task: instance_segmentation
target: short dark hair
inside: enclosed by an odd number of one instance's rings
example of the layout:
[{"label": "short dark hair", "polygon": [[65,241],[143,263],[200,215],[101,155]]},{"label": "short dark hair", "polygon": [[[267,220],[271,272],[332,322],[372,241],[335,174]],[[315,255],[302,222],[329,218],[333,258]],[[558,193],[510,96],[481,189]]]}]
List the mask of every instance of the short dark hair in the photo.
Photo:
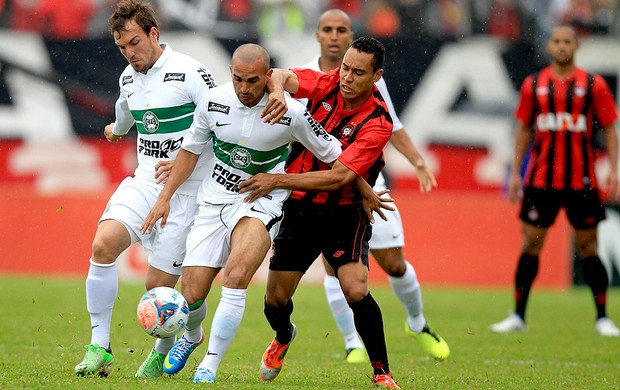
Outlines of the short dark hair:
[{"label": "short dark hair", "polygon": [[126,25],[129,21],[134,20],[143,31],[148,35],[153,27],[157,28],[157,23],[154,10],[152,5],[142,0],[122,0],[117,6],[114,12],[108,20],[109,30],[112,35],[116,32],[120,32],[124,30]]},{"label": "short dark hair", "polygon": [[383,68],[384,59],[385,55],[385,49],[382,43],[376,39],[372,37],[368,36],[363,36],[354,40],[351,47],[361,52],[371,54],[373,55],[373,59],[372,63],[373,67],[373,72]]}]

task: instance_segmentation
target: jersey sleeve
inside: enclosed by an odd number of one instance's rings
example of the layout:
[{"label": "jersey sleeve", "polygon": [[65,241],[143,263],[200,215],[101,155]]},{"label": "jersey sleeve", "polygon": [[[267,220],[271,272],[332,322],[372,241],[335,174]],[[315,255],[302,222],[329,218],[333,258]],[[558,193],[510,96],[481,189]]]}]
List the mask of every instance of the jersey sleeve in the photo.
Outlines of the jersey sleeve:
[{"label": "jersey sleeve", "polygon": [[307,98],[313,100],[314,100],[315,96],[324,96],[335,83],[336,72],[332,71],[325,73],[309,69],[295,68],[289,69],[294,72],[298,79],[299,86],[297,92],[291,96],[297,99]]},{"label": "jersey sleeve", "polygon": [[127,101],[126,91],[123,88],[123,81],[125,73],[123,72],[119,78],[119,96],[115,103],[115,120],[112,132],[115,135],[119,136],[123,136],[127,134],[135,122],[134,118],[131,114]]},{"label": "jersey sleeve", "polygon": [[196,109],[194,113],[193,121],[186,136],[183,140],[182,144],[182,148],[194,154],[201,154],[204,150],[205,145],[212,139],[213,135],[212,128],[210,124],[209,115],[207,109],[208,100],[206,98]]},{"label": "jersey sleeve", "polygon": [[338,158],[338,160],[362,178],[380,156],[384,147],[391,137],[392,131],[392,124],[384,119],[377,120],[367,123],[355,139],[342,153]]},{"label": "jersey sleeve", "polygon": [[594,82],[592,88],[592,100],[597,117],[600,125],[604,127],[613,124],[614,121],[618,119],[618,115],[613,96],[605,80],[601,76],[597,75],[594,78]]},{"label": "jersey sleeve", "polygon": [[393,125],[393,132],[399,131],[404,127],[402,123],[397,115],[386,84],[382,76],[375,84],[379,90],[388,108],[389,113],[392,119]]},{"label": "jersey sleeve", "polygon": [[534,108],[535,100],[534,102],[535,97],[533,89],[533,76],[528,76],[524,81],[521,87],[520,95],[518,104],[516,109],[515,114],[516,119],[529,126],[533,125],[534,115]]},{"label": "jersey sleeve", "polygon": [[203,103],[205,94],[208,90],[217,86],[217,85],[212,75],[206,66],[198,62],[196,62],[191,72],[189,72],[190,78],[186,84],[188,89],[188,93],[191,100],[195,103],[197,107]]},{"label": "jersey sleeve", "polygon": [[341,144],[339,140],[327,133],[321,125],[317,121],[313,119],[309,112],[300,105],[296,115],[292,134],[293,140],[299,142],[321,161],[328,164],[334,162],[341,153]]}]

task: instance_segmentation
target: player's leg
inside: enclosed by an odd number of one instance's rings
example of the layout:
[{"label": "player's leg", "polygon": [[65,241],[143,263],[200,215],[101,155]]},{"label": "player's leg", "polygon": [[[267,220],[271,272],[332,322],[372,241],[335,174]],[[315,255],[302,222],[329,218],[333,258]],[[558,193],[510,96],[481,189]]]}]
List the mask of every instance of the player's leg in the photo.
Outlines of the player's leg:
[{"label": "player's leg", "polygon": [[606,313],[607,293],[609,282],[608,276],[604,266],[599,257],[597,251],[597,228],[591,229],[575,229],[575,238],[576,250],[579,257],[583,275],[585,281],[589,285],[593,295],[596,309],[596,322],[595,329],[600,335],[610,337],[620,337],[620,331]]},{"label": "player's leg", "polygon": [[608,275],[609,282],[611,283],[613,274],[614,264],[617,271],[620,272],[620,240],[616,239],[620,236],[620,215],[616,209],[611,207],[606,207],[606,219],[600,222],[598,226],[598,251],[600,259],[605,267]]},{"label": "player's leg", "polygon": [[406,333],[415,339],[423,348],[428,353],[433,357],[437,359],[447,359],[450,353],[448,345],[442,337],[431,329],[427,323],[422,310],[423,308],[421,289],[415,270],[411,264],[404,259],[402,247],[396,247],[381,249],[371,249],[371,252],[379,265],[388,275],[389,282],[395,294],[405,309],[407,314],[405,329]]},{"label": "player's leg", "polygon": [[620,337],[620,331],[606,313],[607,293],[609,282],[607,273],[598,255],[598,228],[599,222],[604,220],[606,216],[604,207],[596,190],[572,191],[567,198],[566,214],[570,222],[575,229],[575,240],[576,252],[580,260],[584,279],[591,289],[594,298],[596,309],[596,318],[595,329],[599,335],[610,337]]},{"label": "player's leg", "polygon": [[344,293],[353,312],[356,328],[365,345],[373,372],[373,381],[378,384],[388,381],[393,382],[389,366],[382,314],[379,306],[372,296],[368,289],[368,266],[362,261],[345,263],[338,269],[337,273]]},{"label": "player's leg", "polygon": [[79,375],[88,375],[96,373],[103,376],[107,376],[113,360],[110,344],[110,330],[112,313],[118,290],[118,278],[116,266],[116,259],[132,242],[132,236],[123,223],[110,219],[102,221],[98,226],[92,245],[92,255],[86,282],[86,293],[87,309],[89,313],[91,322],[91,340],[84,358],[75,368],[75,372]]},{"label": "player's leg", "polygon": [[362,342],[356,331],[352,312],[341,289],[340,283],[334,274],[333,270],[321,254],[320,258],[323,262],[326,274],[324,280],[324,288],[328,304],[333,317],[339,330],[343,337],[345,345],[345,360],[350,363],[362,363],[367,361],[367,355]]},{"label": "player's leg", "polygon": [[[175,336],[164,338],[156,338],[154,346],[136,372],[135,376],[141,378],[155,378],[163,375],[163,367],[165,358],[167,354],[173,346],[175,342]],[[171,274],[154,267],[150,263],[147,270],[146,284],[145,285],[147,290],[157,287],[163,286],[173,288],[175,287],[180,275]]]},{"label": "player's leg", "polygon": [[[182,272],[182,266],[186,249],[186,239],[197,211],[196,197],[187,195],[175,194],[170,201],[170,211],[165,229],[156,224],[154,231],[147,239],[143,241],[143,245],[151,250],[148,260],[149,265],[147,271],[145,285],[147,290],[162,286],[174,288]],[[166,338],[156,338],[154,347],[135,373],[137,378],[154,378],[163,375],[163,366],[166,356],[175,343],[175,336]]]},{"label": "player's leg", "polygon": [[247,289],[249,283],[267,254],[271,245],[271,238],[264,222],[257,218],[243,217],[235,226],[230,238],[230,254],[223,272],[222,287],[222,294],[213,318],[207,352],[196,372],[193,382],[214,382],[218,367],[222,359],[238,330],[245,310]]},{"label": "player's leg", "polygon": [[189,316],[184,333],[177,341],[167,355],[164,362],[164,373],[175,374],[185,366],[190,355],[204,340],[204,334],[202,323],[207,313],[207,305],[206,298],[211,288],[213,281],[219,272],[224,266],[228,253],[227,229],[221,221],[219,217],[223,207],[214,205],[201,205],[186,240],[186,255],[183,261],[182,286],[182,293],[187,301],[189,308]]}]

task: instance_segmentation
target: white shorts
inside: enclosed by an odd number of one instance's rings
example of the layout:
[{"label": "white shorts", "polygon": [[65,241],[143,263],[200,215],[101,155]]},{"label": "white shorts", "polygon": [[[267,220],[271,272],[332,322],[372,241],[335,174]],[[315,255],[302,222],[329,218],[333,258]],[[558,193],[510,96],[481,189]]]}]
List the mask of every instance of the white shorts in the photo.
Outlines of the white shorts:
[{"label": "white shorts", "polygon": [[[383,220],[380,216],[375,215],[375,222],[372,226],[372,235],[369,242],[370,250],[377,249],[384,249],[404,247],[404,231],[400,214],[395,203],[390,204],[396,209],[394,211],[384,210],[383,211],[388,220],[388,221]],[[378,192],[386,189],[385,181],[382,174],[380,174],[373,189]]]},{"label": "white shorts", "polygon": [[236,225],[243,217],[252,217],[261,220],[267,227],[272,240],[278,232],[273,226],[282,218],[281,205],[279,214],[274,211],[279,209],[274,208],[271,201],[265,198],[261,198],[251,203],[241,201],[230,204],[206,204],[200,205],[193,225],[187,239],[186,257],[182,266],[199,266],[215,268],[224,268],[230,253],[230,236]]},{"label": "white shorts", "polygon": [[183,260],[185,256],[186,238],[189,232],[198,207],[195,196],[174,194],[170,202],[170,213],[165,226],[162,230],[159,220],[150,234],[142,234],[139,229],[158,198],[160,191],[159,189],[140,182],[134,177],[127,177],[121,183],[111,197],[101,217],[99,222],[112,219],[123,223],[131,236],[132,244],[139,241],[146,250],[151,251],[148,261],[150,266],[173,275],[181,275]]}]

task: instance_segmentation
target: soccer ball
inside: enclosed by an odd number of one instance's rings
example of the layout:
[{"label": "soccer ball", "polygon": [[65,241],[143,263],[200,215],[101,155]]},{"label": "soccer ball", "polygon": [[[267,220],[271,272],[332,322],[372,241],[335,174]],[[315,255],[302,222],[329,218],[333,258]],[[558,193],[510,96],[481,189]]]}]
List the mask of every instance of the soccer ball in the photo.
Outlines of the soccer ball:
[{"label": "soccer ball", "polygon": [[169,287],[156,287],[146,292],[142,297],[137,308],[137,318],[144,331],[150,335],[159,338],[167,338],[175,335],[185,328],[188,319],[189,311],[188,305],[181,293],[174,289]]}]

